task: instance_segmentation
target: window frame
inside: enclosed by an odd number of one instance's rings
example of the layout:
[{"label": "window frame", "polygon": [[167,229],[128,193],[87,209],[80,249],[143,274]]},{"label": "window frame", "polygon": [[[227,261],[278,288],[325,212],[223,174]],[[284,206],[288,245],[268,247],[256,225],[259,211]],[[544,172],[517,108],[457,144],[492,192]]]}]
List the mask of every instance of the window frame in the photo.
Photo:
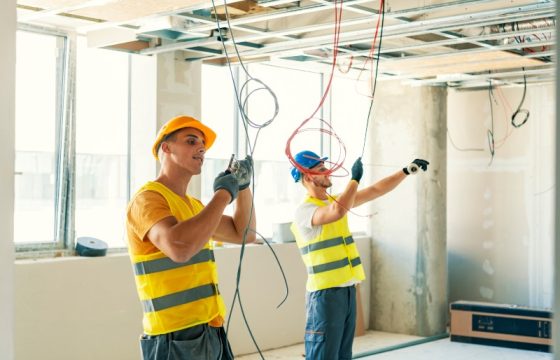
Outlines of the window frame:
[{"label": "window frame", "polygon": [[59,30],[18,23],[17,30],[38,34],[59,37],[64,43],[58,49],[56,64],[56,72],[55,137],[55,147],[54,151],[55,163],[54,219],[54,240],[49,242],[15,243],[16,258],[21,253],[27,255],[32,252],[35,254],[61,252],[73,246],[73,240],[68,231],[68,225],[72,226],[72,210],[67,212],[63,210],[66,205],[72,201],[72,190],[70,186],[73,172],[68,170],[73,168],[73,157],[71,153],[72,145],[72,134],[74,118],[73,97],[75,86],[75,34]]},{"label": "window frame", "polygon": [[[18,23],[17,30],[40,34],[62,37],[64,44],[59,49],[57,56],[56,93],[55,166],[54,223],[55,223],[54,240],[28,243],[14,243],[16,259],[37,258],[48,258],[74,255],[75,251],[76,185],[76,107],[77,41],[78,35],[74,32],[53,29]],[[132,142],[131,123],[132,119],[131,102],[132,54],[128,54],[127,95],[127,145],[126,186],[127,202],[131,196],[131,166],[132,156],[131,147]],[[121,253],[126,251],[126,246],[109,248],[107,253]]]}]

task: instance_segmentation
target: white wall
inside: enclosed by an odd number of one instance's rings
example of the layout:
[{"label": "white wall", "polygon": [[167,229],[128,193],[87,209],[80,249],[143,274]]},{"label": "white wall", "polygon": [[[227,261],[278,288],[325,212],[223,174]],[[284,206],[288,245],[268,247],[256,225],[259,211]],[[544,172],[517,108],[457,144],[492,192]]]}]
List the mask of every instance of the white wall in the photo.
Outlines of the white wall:
[{"label": "white wall", "polygon": [[[450,301],[459,300],[487,301],[541,307],[551,307],[553,295],[553,246],[555,166],[554,154],[555,136],[555,106],[554,85],[529,86],[523,108],[530,110],[530,118],[524,126],[514,129],[510,124],[511,109],[498,105],[506,99],[513,110],[517,109],[522,93],[522,87],[502,89],[502,93],[494,91],[498,104],[494,103],[494,130],[496,142],[495,157],[491,164],[486,132],[490,125],[490,111],[488,91],[464,92],[450,91],[448,101],[448,124],[449,134],[458,148],[480,148],[484,151],[458,151],[448,140],[448,236],[450,288]],[[501,141],[508,132],[509,136],[505,141]]]},{"label": "white wall", "polygon": [[0,110],[0,176],[1,180],[0,193],[0,320],[0,352],[2,359],[9,360],[13,359],[13,326],[14,322],[13,315],[13,260],[14,256],[13,247],[13,219],[14,191],[14,135],[15,127],[14,123],[15,89],[15,42],[16,20],[16,2],[12,0],[0,1],[0,42],[2,46],[2,56],[0,56]]},{"label": "white wall", "polygon": [[[16,341],[15,352],[17,360],[71,360],[138,360],[140,355],[138,341],[141,330],[141,307],[135,291],[132,271],[128,255],[122,254],[98,258],[82,258],[74,257],[55,259],[17,261],[15,269],[16,289]],[[272,245],[281,263],[289,284],[289,296],[285,303],[277,309],[285,294],[283,278],[271,252],[266,246],[250,246],[245,249],[240,286],[241,299],[251,329],[261,350],[274,348],[302,342],[305,322],[305,287],[306,273],[295,243]],[[229,310],[234,292],[239,255],[239,248],[217,248],[215,254],[219,269],[220,289]],[[229,336],[235,354],[251,353],[256,351],[236,304],[231,320]],[[361,237],[357,241],[366,272],[370,273],[370,240]],[[369,280],[362,283],[362,297],[366,320],[369,314]]]}]

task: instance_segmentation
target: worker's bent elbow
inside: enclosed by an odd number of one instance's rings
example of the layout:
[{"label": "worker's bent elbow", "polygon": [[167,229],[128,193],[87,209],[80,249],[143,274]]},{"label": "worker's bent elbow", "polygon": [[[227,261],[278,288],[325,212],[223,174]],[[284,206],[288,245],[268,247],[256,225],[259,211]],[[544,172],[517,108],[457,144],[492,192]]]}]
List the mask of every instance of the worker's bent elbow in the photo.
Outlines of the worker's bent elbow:
[{"label": "worker's bent elbow", "polygon": [[183,263],[187,262],[192,258],[193,254],[189,251],[173,251],[167,255],[173,262],[178,263]]}]

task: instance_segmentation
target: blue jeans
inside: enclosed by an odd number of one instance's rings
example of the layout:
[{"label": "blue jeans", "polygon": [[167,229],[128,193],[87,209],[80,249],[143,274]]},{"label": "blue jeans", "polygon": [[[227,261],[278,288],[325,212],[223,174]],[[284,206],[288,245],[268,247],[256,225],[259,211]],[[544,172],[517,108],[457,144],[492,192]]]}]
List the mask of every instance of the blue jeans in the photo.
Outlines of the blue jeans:
[{"label": "blue jeans", "polygon": [[154,336],[146,335],[142,335],[140,342],[143,358],[145,360],[231,360],[234,358],[223,327],[212,327],[207,324],[202,324],[193,327],[165,334]]},{"label": "blue jeans", "polygon": [[305,351],[307,360],[350,360],[352,357],[352,347],[355,330],[356,318],[356,286],[331,288],[308,293],[306,298],[307,319],[305,337]]}]

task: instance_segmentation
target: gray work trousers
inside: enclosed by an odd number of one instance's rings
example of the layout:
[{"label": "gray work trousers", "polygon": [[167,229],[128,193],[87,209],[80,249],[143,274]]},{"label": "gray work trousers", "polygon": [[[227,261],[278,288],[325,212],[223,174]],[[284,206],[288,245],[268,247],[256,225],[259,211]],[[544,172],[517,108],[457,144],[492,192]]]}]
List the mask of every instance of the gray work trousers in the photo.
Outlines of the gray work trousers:
[{"label": "gray work trousers", "polygon": [[233,360],[234,358],[223,327],[212,327],[207,324],[202,324],[193,327],[165,334],[154,336],[146,335],[142,335],[140,341],[143,359],[150,360]]}]

